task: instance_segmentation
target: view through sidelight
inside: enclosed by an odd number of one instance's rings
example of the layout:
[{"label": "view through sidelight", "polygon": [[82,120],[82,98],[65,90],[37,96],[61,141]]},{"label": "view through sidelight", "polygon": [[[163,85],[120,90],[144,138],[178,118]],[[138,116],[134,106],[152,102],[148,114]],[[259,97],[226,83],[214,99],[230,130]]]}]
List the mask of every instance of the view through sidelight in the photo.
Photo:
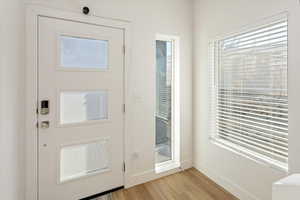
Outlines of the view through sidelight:
[{"label": "view through sidelight", "polygon": [[156,113],[155,117],[156,123],[156,150],[155,148],[156,156],[156,163],[162,163],[167,161],[172,160],[172,124],[172,82],[173,78],[172,74],[173,62],[173,41],[165,41],[157,40],[156,43]]}]

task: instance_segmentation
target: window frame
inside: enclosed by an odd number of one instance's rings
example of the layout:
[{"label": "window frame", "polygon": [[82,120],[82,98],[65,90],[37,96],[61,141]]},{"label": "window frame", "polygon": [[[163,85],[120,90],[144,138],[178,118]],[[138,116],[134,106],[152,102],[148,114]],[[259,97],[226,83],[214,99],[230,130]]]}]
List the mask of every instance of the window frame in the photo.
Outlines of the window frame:
[{"label": "window frame", "polygon": [[[216,108],[217,102],[215,93],[217,89],[217,83],[219,80],[219,75],[220,71],[218,69],[219,64],[218,55],[219,51],[216,51],[216,44],[221,41],[227,38],[253,31],[262,28],[279,20],[286,20],[287,24],[287,28],[289,24],[288,16],[288,12],[283,12],[273,16],[263,19],[258,22],[248,25],[244,26],[237,31],[215,37],[215,38],[210,40],[208,44],[209,48],[208,56],[209,60],[208,67],[209,65],[209,84],[210,108],[209,112],[210,120],[210,134],[209,139],[211,143],[217,145],[217,146],[249,159],[253,161],[277,170],[287,173],[289,172],[289,162],[285,163],[275,160],[269,157],[248,149],[244,147],[225,140],[218,137],[217,129],[218,129],[217,125],[216,116],[218,113]],[[287,38],[289,38],[289,33],[288,28],[287,31]],[[287,56],[289,55],[288,52],[288,42],[287,45]],[[287,58],[287,72],[289,63]],[[287,80],[287,93],[288,91],[288,78]]]},{"label": "window frame", "polygon": [[[172,159],[164,162],[158,163],[155,162],[155,172],[160,173],[174,169],[180,167],[180,126],[181,122],[180,117],[180,56],[179,51],[180,39],[178,36],[161,34],[156,34],[155,42],[154,47],[155,45],[155,53],[156,51],[156,41],[163,41],[172,43],[172,64],[173,62],[172,69],[172,87],[171,91],[172,91],[171,120],[172,125],[171,128],[171,139]],[[156,115],[157,110],[156,103],[156,97],[155,100],[155,109],[154,118]],[[155,59],[155,78],[156,76],[156,57]],[[156,86],[155,88],[155,97],[156,95]],[[154,151],[154,158],[155,156],[155,149]],[[155,85],[157,83],[155,80]],[[156,131],[155,136],[156,138]]]}]

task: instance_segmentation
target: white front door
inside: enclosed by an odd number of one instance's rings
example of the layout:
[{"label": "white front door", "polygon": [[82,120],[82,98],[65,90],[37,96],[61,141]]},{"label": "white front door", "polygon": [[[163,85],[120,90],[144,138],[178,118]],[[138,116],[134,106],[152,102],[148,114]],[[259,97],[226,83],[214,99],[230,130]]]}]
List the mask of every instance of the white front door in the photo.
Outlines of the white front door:
[{"label": "white front door", "polygon": [[123,47],[124,41],[122,29],[40,16],[38,20],[38,99],[39,103],[38,118],[39,123],[38,134],[39,149],[38,154],[38,168],[39,200],[76,200],[112,189],[123,186],[123,122],[124,118],[123,107],[123,68],[124,56]]}]

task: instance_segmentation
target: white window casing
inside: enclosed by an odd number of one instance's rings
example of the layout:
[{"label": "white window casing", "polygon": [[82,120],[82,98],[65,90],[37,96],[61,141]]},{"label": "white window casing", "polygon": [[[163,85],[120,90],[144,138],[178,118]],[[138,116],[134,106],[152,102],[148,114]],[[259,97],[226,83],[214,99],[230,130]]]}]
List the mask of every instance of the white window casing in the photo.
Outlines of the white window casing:
[{"label": "white window casing", "polygon": [[288,69],[288,21],[286,15],[259,26],[225,37],[212,41],[209,46],[210,64],[209,62],[210,76],[210,93],[211,99],[210,114],[212,133],[211,138],[216,142],[241,153],[245,153],[253,158],[261,160],[286,170],[288,169]]}]

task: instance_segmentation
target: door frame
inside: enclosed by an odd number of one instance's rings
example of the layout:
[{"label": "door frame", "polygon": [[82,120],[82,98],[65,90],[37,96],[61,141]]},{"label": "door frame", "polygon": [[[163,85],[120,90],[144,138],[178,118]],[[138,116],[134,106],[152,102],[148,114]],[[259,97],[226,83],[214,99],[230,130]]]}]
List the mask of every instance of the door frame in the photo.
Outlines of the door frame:
[{"label": "door frame", "polygon": [[[86,15],[80,14],[81,10],[75,11],[65,11],[57,9],[49,8],[33,4],[28,4],[26,7],[26,49],[25,90],[25,138],[26,149],[25,156],[26,160],[25,169],[25,200],[38,200],[38,190],[39,186],[38,179],[38,140],[37,117],[36,109],[38,108],[38,45],[38,17],[42,16],[47,17],[78,22],[94,25],[102,26],[121,29],[124,31],[124,44],[125,50],[123,66],[124,68],[124,104],[127,105],[128,99],[128,82],[131,52],[131,21],[113,19],[96,16]],[[130,108],[126,105],[126,111],[124,114],[124,127],[123,131],[124,137],[124,145],[123,149],[124,159],[124,164],[128,163],[129,158],[128,151],[128,144],[131,144],[127,136],[128,112]],[[125,170],[124,175],[124,186],[128,181],[128,176]]]}]

